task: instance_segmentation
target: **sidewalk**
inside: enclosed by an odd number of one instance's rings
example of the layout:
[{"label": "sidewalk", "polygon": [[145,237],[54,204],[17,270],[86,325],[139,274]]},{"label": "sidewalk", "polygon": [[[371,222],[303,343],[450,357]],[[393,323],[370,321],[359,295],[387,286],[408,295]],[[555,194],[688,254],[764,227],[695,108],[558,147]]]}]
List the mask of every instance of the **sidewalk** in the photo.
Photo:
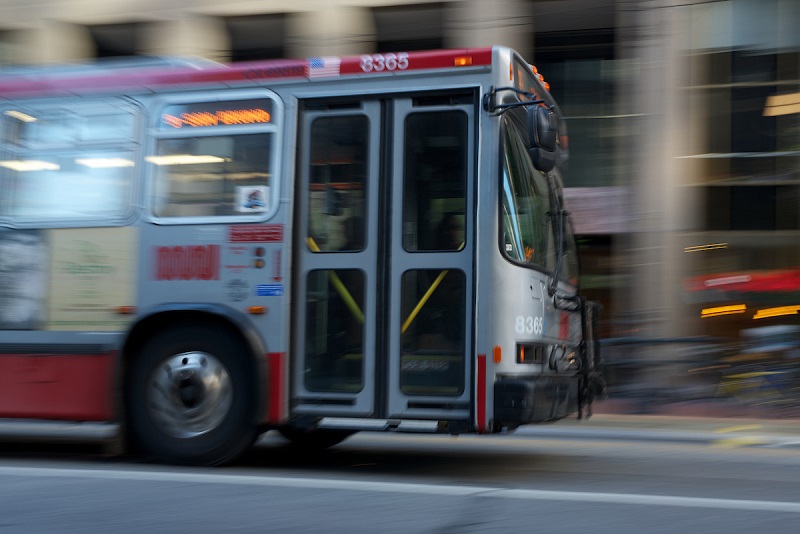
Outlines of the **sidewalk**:
[{"label": "sidewalk", "polygon": [[579,420],[573,416],[550,425],[533,425],[520,429],[525,435],[571,439],[578,438],[635,441],[660,441],[676,443],[698,443],[734,446],[758,446],[788,448],[800,448],[800,417],[757,417],[758,413],[747,413],[740,410],[724,410],[718,405],[708,405],[701,403],[684,403],[673,405],[652,406],[648,413],[634,413],[637,408],[617,401],[595,402],[592,416]]},{"label": "sidewalk", "polygon": [[695,428],[711,425],[725,425],[732,422],[743,421],[756,422],[765,427],[774,428],[776,432],[800,433],[800,408],[780,411],[764,407],[749,407],[714,401],[697,401],[666,403],[653,403],[648,405],[620,399],[608,399],[609,400],[595,402],[592,408],[593,417],[600,420],[613,421],[637,421],[637,425],[646,424],[647,420],[659,425],[682,425],[688,428]]}]

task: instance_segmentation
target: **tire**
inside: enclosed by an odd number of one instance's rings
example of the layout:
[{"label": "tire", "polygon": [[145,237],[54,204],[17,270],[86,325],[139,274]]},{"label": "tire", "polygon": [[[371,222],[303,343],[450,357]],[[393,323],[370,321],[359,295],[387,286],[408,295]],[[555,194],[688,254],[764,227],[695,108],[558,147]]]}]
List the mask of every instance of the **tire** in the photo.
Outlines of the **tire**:
[{"label": "tire", "polygon": [[248,346],[230,329],[207,323],[179,323],[157,333],[145,343],[131,364],[125,390],[129,434],[135,447],[165,463],[193,465],[218,465],[230,462],[246,450],[256,439],[256,386]]},{"label": "tire", "polygon": [[354,431],[323,429],[304,430],[292,427],[280,428],[280,433],[291,442],[292,446],[306,450],[324,450],[340,443],[356,432]]}]

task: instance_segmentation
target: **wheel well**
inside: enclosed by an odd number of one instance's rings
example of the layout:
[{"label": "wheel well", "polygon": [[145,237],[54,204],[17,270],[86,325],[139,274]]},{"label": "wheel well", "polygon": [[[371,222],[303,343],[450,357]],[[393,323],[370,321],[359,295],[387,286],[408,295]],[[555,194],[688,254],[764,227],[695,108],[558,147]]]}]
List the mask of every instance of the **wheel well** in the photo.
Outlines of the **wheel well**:
[{"label": "wheel well", "polygon": [[[118,399],[119,413],[122,414],[123,424],[127,417],[127,409],[124,392],[132,363],[142,347],[151,336],[180,324],[190,323],[203,325],[209,328],[218,328],[225,329],[240,339],[244,345],[250,349],[249,360],[252,367],[252,375],[258,398],[258,406],[263,407],[265,394],[263,383],[256,378],[265,376],[264,363],[260,356],[265,352],[257,349],[253,340],[243,332],[242,328],[229,318],[224,316],[200,310],[170,310],[154,314],[137,323],[128,335],[121,351],[118,378],[119,390]],[[259,419],[263,416],[259,411]]]}]

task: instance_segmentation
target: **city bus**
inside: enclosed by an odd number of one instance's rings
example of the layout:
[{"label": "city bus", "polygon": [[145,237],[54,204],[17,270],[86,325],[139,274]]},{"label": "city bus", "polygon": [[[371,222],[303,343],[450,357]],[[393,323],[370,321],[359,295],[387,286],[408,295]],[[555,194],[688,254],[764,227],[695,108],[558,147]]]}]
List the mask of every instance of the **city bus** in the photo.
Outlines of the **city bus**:
[{"label": "city bus", "polygon": [[145,59],[8,71],[0,75],[0,416],[3,421],[107,423],[121,447],[166,463],[216,465],[233,461],[265,431],[278,431],[294,445],[319,449],[337,444],[357,431],[378,431],[458,434],[508,432],[522,425],[590,415],[592,399],[603,391],[596,336],[599,306],[579,295],[577,247],[561,190],[568,151],[564,119],[542,76],[511,48],[495,47],[221,64],[201,60]]}]

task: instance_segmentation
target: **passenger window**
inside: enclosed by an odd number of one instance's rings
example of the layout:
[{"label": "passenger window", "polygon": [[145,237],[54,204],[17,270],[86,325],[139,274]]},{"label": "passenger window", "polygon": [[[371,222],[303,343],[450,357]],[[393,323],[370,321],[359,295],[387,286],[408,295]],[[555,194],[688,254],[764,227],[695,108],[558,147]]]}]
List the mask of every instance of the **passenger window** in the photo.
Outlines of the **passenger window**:
[{"label": "passenger window", "polygon": [[146,161],[155,166],[155,196],[153,200],[154,214],[160,217],[230,216],[265,212],[269,210],[271,196],[270,187],[272,170],[270,164],[272,134],[252,134],[250,135],[195,137],[159,140],[155,155],[146,157]]},{"label": "passenger window", "polygon": [[273,101],[269,99],[227,100],[170,105],[163,109],[158,127],[158,137],[155,152],[144,159],[151,167],[154,178],[152,209],[154,215],[161,218],[262,216],[275,206],[273,185],[275,169],[275,161]]},{"label": "passenger window", "polygon": [[5,110],[1,119],[4,133],[0,156],[3,196],[0,203],[0,215],[13,221],[27,223],[84,220],[115,221],[130,215],[138,143],[136,137],[136,116],[134,108],[122,101],[109,99],[93,101],[42,102]]}]

